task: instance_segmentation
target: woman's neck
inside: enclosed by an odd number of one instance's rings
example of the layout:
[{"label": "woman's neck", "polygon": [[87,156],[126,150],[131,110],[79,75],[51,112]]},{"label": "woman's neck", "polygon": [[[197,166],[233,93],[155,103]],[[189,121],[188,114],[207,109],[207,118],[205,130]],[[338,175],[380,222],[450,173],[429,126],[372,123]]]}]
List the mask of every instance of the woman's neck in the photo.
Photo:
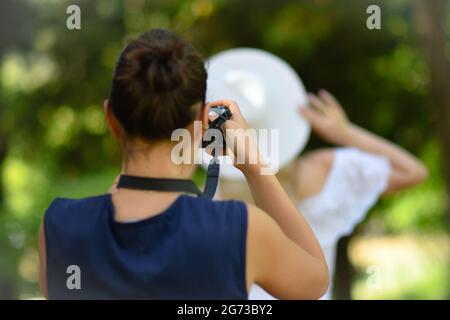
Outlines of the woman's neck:
[{"label": "woman's neck", "polygon": [[194,165],[184,164],[176,164],[172,161],[171,156],[173,145],[165,142],[157,143],[150,146],[144,144],[136,143],[131,146],[124,148],[124,153],[122,169],[122,174],[147,177],[164,178],[191,179],[194,169]]}]

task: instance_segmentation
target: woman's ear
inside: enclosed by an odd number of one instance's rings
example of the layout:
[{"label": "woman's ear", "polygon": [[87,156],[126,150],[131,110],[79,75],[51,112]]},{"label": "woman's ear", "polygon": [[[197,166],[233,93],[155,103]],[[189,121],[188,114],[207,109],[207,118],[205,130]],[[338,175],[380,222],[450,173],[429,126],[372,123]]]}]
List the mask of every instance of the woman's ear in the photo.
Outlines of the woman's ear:
[{"label": "woman's ear", "polygon": [[123,130],[122,130],[121,126],[113,113],[111,109],[111,104],[109,99],[105,99],[104,101],[103,108],[105,115],[106,120],[108,124],[109,129],[114,138],[120,139],[122,135]]}]

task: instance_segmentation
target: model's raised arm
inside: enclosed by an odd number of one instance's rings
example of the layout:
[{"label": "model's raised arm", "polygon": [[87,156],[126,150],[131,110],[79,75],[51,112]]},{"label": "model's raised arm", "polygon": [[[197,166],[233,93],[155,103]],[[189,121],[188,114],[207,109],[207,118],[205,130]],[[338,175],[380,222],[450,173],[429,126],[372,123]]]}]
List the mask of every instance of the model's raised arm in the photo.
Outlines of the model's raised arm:
[{"label": "model's raised arm", "polygon": [[391,172],[387,188],[385,192],[388,193],[413,186],[425,180],[427,176],[427,169],[421,161],[401,147],[350,122],[347,117],[344,110],[335,97],[325,90],[321,90],[318,95],[310,94],[309,97],[311,108],[300,108],[301,113],[310,123],[314,131],[325,140],[331,143],[338,145],[354,147],[366,152],[385,156],[389,159],[391,167]]}]

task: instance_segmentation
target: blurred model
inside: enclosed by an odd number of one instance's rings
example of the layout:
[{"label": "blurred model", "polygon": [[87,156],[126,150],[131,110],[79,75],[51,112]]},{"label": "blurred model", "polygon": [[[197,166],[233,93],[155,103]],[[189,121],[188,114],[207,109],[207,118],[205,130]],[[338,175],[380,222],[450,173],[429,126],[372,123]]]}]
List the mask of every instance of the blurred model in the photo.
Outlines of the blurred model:
[{"label": "blurred model", "polygon": [[[393,193],[416,185],[425,180],[427,176],[427,170],[421,161],[400,147],[350,122],[338,101],[328,91],[322,90],[317,95],[309,94],[310,108],[301,108],[300,113],[309,122],[314,133],[326,141],[340,147],[314,150],[303,155],[280,173],[282,184],[292,192],[293,199],[312,227],[324,250],[329,267],[331,280],[334,276],[335,256],[338,240],[343,236],[350,234],[382,195]],[[251,295],[252,298],[265,298],[258,287]],[[331,298],[331,286],[323,298]]]}]

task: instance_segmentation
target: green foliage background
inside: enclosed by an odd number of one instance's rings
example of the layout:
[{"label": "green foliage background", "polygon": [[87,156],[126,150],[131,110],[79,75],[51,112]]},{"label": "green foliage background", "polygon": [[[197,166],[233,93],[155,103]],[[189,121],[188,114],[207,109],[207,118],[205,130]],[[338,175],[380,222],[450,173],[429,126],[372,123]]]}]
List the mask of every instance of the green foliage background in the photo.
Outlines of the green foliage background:
[{"label": "green foliage background", "polygon": [[[448,298],[450,294],[449,277],[449,245],[447,224],[445,218],[446,203],[440,146],[436,138],[434,112],[430,100],[429,76],[416,33],[410,1],[312,0],[153,0],[98,0],[94,1],[4,0],[0,11],[1,23],[13,28],[11,37],[5,30],[0,32],[0,141],[7,140],[7,155],[2,164],[1,177],[4,195],[0,213],[0,296],[26,298],[39,296],[37,281],[37,230],[46,208],[55,196],[79,197],[106,192],[118,171],[120,156],[115,142],[108,136],[103,117],[101,105],[108,92],[115,60],[127,39],[153,27],[171,28],[192,41],[206,57],[230,47],[259,47],[279,55],[294,67],[310,92],[324,87],[335,94],[345,107],[352,121],[405,147],[425,161],[430,171],[430,178],[422,186],[381,201],[357,231],[360,239],[379,237],[411,237],[421,243],[424,235],[437,250],[436,256],[419,255],[406,268],[417,266],[424,269],[417,280],[406,278],[403,283],[413,283],[371,293],[365,289],[365,265],[354,264],[359,272],[354,284],[354,298]],[[69,4],[78,4],[82,11],[82,31],[69,31],[66,27],[66,9]],[[382,9],[382,30],[366,29],[366,7],[377,3]],[[308,149],[324,146],[323,142],[313,137],[308,145]],[[446,29],[450,35],[450,10],[446,10]],[[398,277],[405,271],[399,268]]]}]

